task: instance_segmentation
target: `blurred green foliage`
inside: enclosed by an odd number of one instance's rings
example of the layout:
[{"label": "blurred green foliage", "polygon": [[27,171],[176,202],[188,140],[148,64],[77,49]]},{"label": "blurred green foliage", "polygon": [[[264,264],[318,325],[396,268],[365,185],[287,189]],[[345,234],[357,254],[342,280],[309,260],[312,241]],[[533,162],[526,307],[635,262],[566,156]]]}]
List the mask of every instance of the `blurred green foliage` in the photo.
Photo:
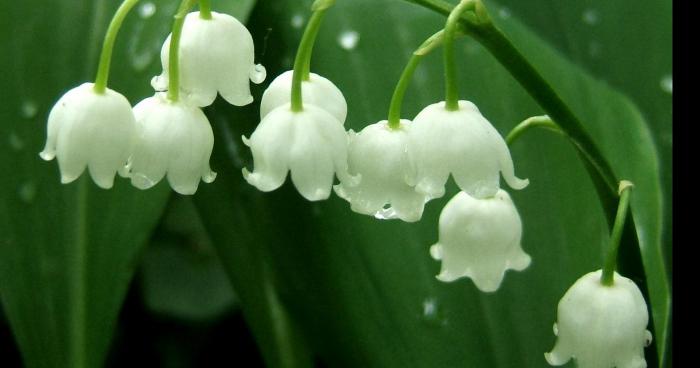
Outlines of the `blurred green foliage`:
[{"label": "blurred green foliage", "polygon": [[[593,186],[574,150],[558,136],[542,130],[530,132],[511,148],[518,175],[531,179],[531,186],[512,195],[524,222],[523,249],[534,257],[531,267],[520,273],[509,272],[497,294],[481,294],[467,278],[447,285],[434,279],[440,265],[429,257],[428,247],[437,241],[437,218],[442,207],[457,189],[452,185],[444,198],[429,203],[420,224],[382,221],[352,213],[346,203],[336,197],[322,203],[306,203],[289,184],[273,193],[260,193],[241,179],[241,167],[253,168],[250,155],[239,136],[251,134],[258,122],[257,102],[266,84],[291,65],[311,1],[234,1],[213,1],[214,9],[246,19],[256,41],[256,60],[268,68],[268,81],[254,89],[256,103],[239,109],[220,102],[205,109],[216,134],[212,167],[220,175],[191,198],[171,195],[166,182],[149,191],[137,191],[122,180],[108,192],[87,181],[61,186],[56,163],[41,161],[36,153],[44,146],[46,117],[51,106],[65,90],[93,78],[101,38],[117,2],[76,0],[51,2],[33,1],[0,3],[0,31],[9,36],[2,41],[0,125],[0,171],[0,295],[4,312],[27,367],[66,367],[134,364],[133,352],[159,351],[144,362],[169,367],[212,364],[198,358],[204,352],[235,360],[242,355],[234,345],[249,347],[251,334],[267,366],[307,366],[317,362],[330,366],[425,367],[546,367],[543,354],[553,346],[552,326],[558,300],[577,277],[600,267],[609,232]],[[582,119],[619,176],[636,182],[632,206],[643,251],[627,249],[623,267],[651,295],[656,345],[646,350],[649,367],[659,366],[655,353],[663,350],[669,298],[661,253],[670,272],[672,86],[670,1],[586,0],[577,2],[500,0],[486,2],[496,22],[547,78]],[[338,1],[323,23],[311,69],[335,82],[344,93],[350,107],[346,128],[356,130],[385,118],[394,84],[413,49],[444,24],[444,17],[399,0]],[[152,93],[148,80],[160,71],[158,55],[177,2],[144,0],[127,19],[117,40],[110,87],[124,93],[133,104]],[[465,37],[459,44],[461,92],[505,135],[518,121],[543,112],[492,57],[475,42]],[[437,51],[420,66],[404,102],[404,116],[411,118],[426,105],[443,99],[441,54]],[[116,320],[128,294],[122,317]],[[244,316],[247,332],[237,316]]]}]

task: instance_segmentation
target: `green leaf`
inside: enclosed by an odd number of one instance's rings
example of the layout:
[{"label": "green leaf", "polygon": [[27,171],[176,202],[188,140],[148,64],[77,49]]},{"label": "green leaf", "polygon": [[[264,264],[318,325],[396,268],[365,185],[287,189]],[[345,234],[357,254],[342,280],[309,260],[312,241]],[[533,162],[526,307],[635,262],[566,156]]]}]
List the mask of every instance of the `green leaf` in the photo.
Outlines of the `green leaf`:
[{"label": "green leaf", "polygon": [[[146,192],[135,190],[124,179],[118,179],[114,189],[107,191],[98,188],[85,176],[73,184],[60,185],[56,162],[42,162],[37,155],[44,143],[48,111],[59,97],[69,89],[93,78],[104,31],[119,2],[74,0],[52,2],[34,1],[4,2],[0,5],[0,32],[6,35],[1,44],[6,56],[0,60],[1,75],[0,134],[4,144],[0,145],[0,188],[4,194],[0,199],[0,298],[27,367],[97,367],[101,365],[109,346],[117,316],[140,253],[159,217],[170,192],[166,182]],[[150,78],[160,72],[159,50],[168,32],[177,2],[159,0],[140,3],[128,17],[117,40],[109,87],[121,92],[133,103],[151,94]],[[248,13],[254,0],[225,5],[226,10],[240,16]]]},{"label": "green leaf", "polygon": [[[226,240],[229,254],[258,251],[281,305],[321,359],[331,366],[425,366],[546,367],[543,354],[552,348],[555,338],[552,331],[558,301],[573,282],[587,272],[600,268],[609,232],[592,183],[574,149],[558,135],[538,131],[522,138],[512,150],[518,175],[531,179],[531,185],[523,191],[511,193],[524,221],[523,248],[534,257],[530,268],[520,273],[509,272],[497,294],[483,294],[467,279],[448,284],[434,280],[440,265],[429,257],[428,247],[437,241],[437,221],[441,208],[456,190],[453,184],[444,198],[428,203],[422,222],[415,224],[378,220],[352,213],[346,203],[334,196],[327,202],[309,203],[301,199],[289,183],[276,192],[263,194],[251,190],[240,177],[240,167],[253,165],[239,138],[241,134],[250,135],[257,120],[253,111],[234,115],[227,111],[210,111],[214,125],[218,125],[216,171],[227,178],[225,190],[214,183],[196,196],[204,221],[216,242]],[[660,255],[661,197],[656,152],[645,122],[631,102],[563,57],[511,17],[498,23],[579,114],[618,174],[637,183],[632,205],[648,278],[634,280],[644,289],[649,286],[658,347],[664,345],[669,299],[666,276]],[[345,94],[350,108],[346,128],[357,130],[385,118],[391,93],[407,57],[424,39],[444,25],[444,18],[405,3],[360,0],[339,3],[329,11],[315,48],[312,70],[333,80]],[[462,95],[475,103],[503,135],[520,120],[543,112],[506,71],[476,43],[468,39],[460,44]],[[250,23],[259,42],[263,36],[268,46],[262,60],[272,78],[290,67],[302,30],[295,19],[308,19],[308,3],[286,2],[260,3]],[[439,54],[431,56],[419,68],[404,105],[404,116],[411,118],[425,106],[443,99],[442,64]],[[244,280],[254,280],[260,270],[228,256],[229,274]],[[649,366],[658,364],[653,349],[647,349]],[[234,237],[233,223],[249,235]],[[267,317],[247,314],[253,325]],[[251,225],[262,229],[249,234]],[[241,296],[244,311],[248,302]]]}]

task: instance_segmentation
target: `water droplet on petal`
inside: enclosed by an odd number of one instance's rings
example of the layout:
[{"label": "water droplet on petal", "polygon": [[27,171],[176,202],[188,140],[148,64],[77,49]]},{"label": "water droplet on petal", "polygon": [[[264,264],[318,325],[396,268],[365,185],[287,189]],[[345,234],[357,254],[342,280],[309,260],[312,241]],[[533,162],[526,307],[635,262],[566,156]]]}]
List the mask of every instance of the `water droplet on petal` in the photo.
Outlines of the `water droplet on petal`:
[{"label": "water droplet on petal", "polygon": [[250,78],[253,83],[258,84],[262,83],[265,79],[267,75],[266,70],[266,69],[263,65],[259,64],[255,64],[251,69],[250,74]]},{"label": "water droplet on petal", "polygon": [[355,31],[343,31],[338,37],[338,42],[341,47],[346,50],[350,50],[354,49],[357,45],[359,41],[359,33]]},{"label": "water droplet on petal", "polygon": [[374,217],[377,219],[382,220],[387,220],[396,219],[397,215],[394,209],[390,206],[383,208],[376,213],[375,213]]},{"label": "water droplet on petal", "polygon": [[38,108],[37,104],[33,101],[26,101],[22,103],[21,108],[21,113],[22,117],[26,119],[30,119],[34,118],[37,114],[38,112]]},{"label": "water droplet on petal", "polygon": [[138,11],[139,16],[143,19],[147,19],[153,16],[156,12],[157,8],[155,4],[149,1],[144,3],[139,6]]},{"label": "water droplet on petal", "polygon": [[213,171],[209,171],[209,172],[203,175],[202,180],[206,183],[211,183],[216,179],[217,175],[217,173]]},{"label": "water droplet on petal", "polygon": [[143,190],[148,189],[152,187],[156,184],[156,182],[150,179],[150,178],[143,174],[139,173],[133,173],[129,176],[131,177],[132,184],[136,187]]},{"label": "water droplet on petal", "polygon": [[674,93],[673,92],[673,78],[670,74],[663,77],[662,78],[660,82],[660,86],[663,92],[670,94]]},{"label": "water droplet on petal", "polygon": [[160,76],[154,76],[151,81],[151,85],[153,89],[157,92],[163,92],[167,91],[168,83],[168,82],[167,78],[162,75],[158,75]]},{"label": "water droplet on petal", "polygon": [[558,327],[557,323],[554,323],[553,326],[553,332],[555,336],[558,336]]},{"label": "water droplet on petal", "polygon": [[21,201],[28,204],[32,202],[36,196],[36,185],[32,182],[28,182],[21,185],[18,190],[18,194]]},{"label": "water droplet on petal", "polygon": [[644,342],[644,346],[647,347],[651,344],[652,340],[652,336],[649,330],[645,331],[645,335],[644,338],[645,338]]},{"label": "water droplet on petal", "polygon": [[295,14],[291,19],[291,26],[294,28],[301,28],[304,24],[304,16],[300,14]]},{"label": "water droplet on petal", "polygon": [[430,254],[433,259],[437,260],[441,260],[443,256],[443,252],[442,247],[440,244],[435,244],[430,247]]},{"label": "water droplet on petal", "polygon": [[50,161],[54,159],[56,154],[55,150],[45,150],[41,152],[40,151],[39,155],[42,159],[46,161]]},{"label": "water droplet on petal", "polygon": [[583,12],[582,17],[583,22],[589,25],[595,25],[599,23],[600,19],[598,12],[594,9],[588,9]]},{"label": "water droplet on petal", "polygon": [[24,142],[15,132],[11,132],[9,136],[8,141],[10,147],[15,150],[18,151],[24,148]]}]

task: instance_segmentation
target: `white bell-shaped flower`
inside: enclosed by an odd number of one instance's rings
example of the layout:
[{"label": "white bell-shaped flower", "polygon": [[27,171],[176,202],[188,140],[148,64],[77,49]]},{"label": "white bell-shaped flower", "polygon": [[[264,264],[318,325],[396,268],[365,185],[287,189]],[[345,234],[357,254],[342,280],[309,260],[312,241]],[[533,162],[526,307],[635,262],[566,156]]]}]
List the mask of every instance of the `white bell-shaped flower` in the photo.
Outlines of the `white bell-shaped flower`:
[{"label": "white bell-shaped flower", "polygon": [[643,368],[647,366],[644,357],[644,349],[651,341],[651,333],[646,329],[648,322],[648,312],[646,303],[638,287],[629,279],[614,273],[614,284],[607,286],[601,283],[602,270],[598,270],[584,275],[571,286],[559,303],[554,333],[558,336],[553,351],[544,355],[549,365],[558,366],[567,363],[571,358],[575,359],[579,368]]},{"label": "white bell-shaped flower", "polygon": [[[188,95],[188,99],[200,107],[207,106],[213,103],[218,91],[225,100],[234,105],[239,106],[250,104],[253,100],[250,90],[249,81],[260,84],[265,78],[266,74],[264,66],[254,64],[254,44],[251,34],[243,24],[230,15],[212,12],[212,19],[202,19],[197,11],[186,15],[182,31],[179,48],[180,58],[180,88]],[[165,91],[168,87],[169,56],[171,35],[169,35],[162,48],[161,57],[163,73],[153,79],[152,84],[157,91]]]},{"label": "white bell-shaped flower", "polygon": [[411,155],[408,149],[408,133],[412,123],[408,120],[401,120],[399,128],[394,130],[389,127],[385,120],[365,127],[360,133],[349,132],[348,161],[350,173],[360,178],[359,183],[342,183],[334,187],[337,194],[350,203],[353,211],[383,219],[399,219],[409,222],[417,221],[421,218],[426,200],[425,195],[416,192],[413,186],[409,184],[415,175],[415,169]]},{"label": "white bell-shaped flower", "polygon": [[468,101],[459,101],[459,109],[454,111],[446,110],[444,101],[427,106],[415,117],[411,133],[413,149],[416,156],[417,174],[416,190],[433,198],[442,197],[445,192],[445,184],[451,172],[460,189],[477,198],[484,198],[494,196],[499,188],[500,171],[509,186],[515,189],[521,189],[528,185],[528,180],[523,180],[516,177],[509,149],[497,130],[485,119],[474,104]]},{"label": "white bell-shaped flower", "polygon": [[298,112],[292,111],[290,103],[276,108],[266,115],[249,139],[243,137],[243,142],[251,148],[254,161],[254,170],[251,174],[247,169],[243,168],[243,175],[248,183],[265,192],[275,190],[283,184],[289,170],[293,184],[303,197],[311,201],[327,199],[330,194],[335,174],[343,182],[352,182],[347,166],[347,135],[341,123],[327,111],[314,105],[305,104],[303,110]]},{"label": "white bell-shaped flower", "polygon": [[85,83],[65,93],[54,106],[49,115],[47,127],[47,139],[44,150],[40,154],[41,158],[48,161],[57,156],[62,183],[70,183],[79,177],[87,166],[91,177],[98,186],[105,189],[112,188],[115,174],[127,161],[135,138],[136,126],[130,103],[124,96],[110,89],[101,94],[94,92],[94,83]]},{"label": "white bell-shaped flower", "polygon": [[439,220],[439,242],[431,247],[430,252],[433,258],[442,261],[441,271],[437,279],[444,282],[450,282],[462,277],[469,277],[482,292],[493,292],[499,288],[505,273],[509,269],[520,271],[528,267],[531,261],[530,256],[523,251],[520,244],[522,231],[521,219],[508,193],[499,189],[493,197],[479,199],[472,197],[464,192],[460,192],[448,202],[442,211]]},{"label": "white bell-shaped flower", "polygon": [[172,188],[178,193],[187,195],[196,193],[200,179],[207,183],[212,182],[216,176],[209,166],[209,161],[213,148],[214,138],[211,126],[201,109],[181,101],[175,102],[168,100],[164,93],[157,93],[152,97],[146,98],[133,108],[137,124],[137,141],[127,167],[132,184],[139,189],[147,189],[153,186],[166,176]]},{"label": "white bell-shaped flower", "polygon": [[[347,115],[347,103],[341,91],[329,80],[315,73],[309,73],[309,80],[302,80],[301,86],[305,104],[312,104],[322,108],[327,111],[336,118],[339,122],[344,123]],[[265,91],[261,99],[260,112],[261,119],[263,119],[270,111],[291,101],[291,88],[292,84],[293,70],[289,70],[281,74],[273,80]]]}]

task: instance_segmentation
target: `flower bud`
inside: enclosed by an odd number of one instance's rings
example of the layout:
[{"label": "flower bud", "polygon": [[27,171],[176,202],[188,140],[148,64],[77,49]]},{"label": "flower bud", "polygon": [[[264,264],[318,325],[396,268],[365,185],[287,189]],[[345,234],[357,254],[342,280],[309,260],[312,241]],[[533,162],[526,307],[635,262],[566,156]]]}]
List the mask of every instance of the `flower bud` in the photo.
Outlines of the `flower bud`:
[{"label": "flower bud", "polygon": [[415,118],[411,132],[412,148],[416,158],[417,172],[416,190],[433,198],[442,197],[445,192],[445,184],[451,172],[461,190],[476,198],[486,198],[495,195],[499,189],[499,172],[503,174],[505,180],[513,189],[521,189],[528,185],[528,181],[517,178],[514,174],[513,164],[508,147],[498,132],[481,114],[476,106],[468,101],[459,101],[459,109],[454,111],[447,110],[444,102],[433,104],[423,109]]},{"label": "flower bud", "polygon": [[410,182],[414,181],[415,171],[410,152],[408,148],[408,134],[411,124],[409,120],[401,120],[399,128],[394,130],[389,127],[385,120],[366,127],[359,133],[350,132],[350,137],[348,149],[348,159],[350,173],[360,178],[359,184],[342,182],[334,187],[337,194],[342,198],[350,202],[353,211],[383,219],[393,219],[398,218],[404,221],[411,222],[417,221],[421,218],[426,200],[426,196],[416,192]]},{"label": "flower bud", "polygon": [[[254,65],[254,45],[252,37],[246,27],[235,18],[227,14],[212,12],[212,19],[201,19],[199,12],[192,12],[186,15],[182,31],[179,48],[180,64],[180,88],[188,95],[188,99],[200,107],[207,106],[213,103],[218,91],[225,100],[231,104],[238,106],[250,104],[253,100],[250,90],[249,81],[260,84],[265,78],[265,68],[261,65]],[[159,92],[168,89],[170,44],[170,34],[162,47],[161,56],[163,71],[162,75],[154,78],[151,85]]]},{"label": "flower bud", "polygon": [[431,247],[430,252],[433,258],[442,261],[441,272],[436,278],[447,283],[462,277],[470,277],[481,291],[492,292],[499,288],[506,270],[511,269],[520,271],[528,267],[531,261],[530,256],[523,251],[520,244],[522,231],[521,219],[508,193],[499,189],[493,197],[481,199],[474,198],[464,192],[460,192],[448,202],[442,211],[439,220],[439,242]]},{"label": "flower bud", "polygon": [[57,156],[62,183],[70,183],[79,177],[87,166],[91,177],[98,186],[105,189],[112,188],[115,174],[127,162],[136,133],[134,116],[129,102],[124,96],[110,89],[106,89],[104,93],[95,93],[93,83],[85,83],[65,93],[54,106],[49,115],[47,127],[47,141],[44,149],[40,154],[41,158],[48,161]]},{"label": "flower bud", "polygon": [[[302,80],[301,86],[304,104],[313,104],[327,111],[343,124],[345,121],[347,113],[347,103],[341,91],[329,80],[315,73],[309,73],[309,80]],[[293,70],[290,70],[283,73],[274,79],[264,93],[261,100],[260,111],[260,116],[262,120],[270,111],[291,101],[291,88],[292,84]]]},{"label": "flower bud", "polygon": [[638,287],[629,279],[615,273],[613,285],[608,286],[601,283],[602,270],[598,270],[584,275],[572,285],[558,304],[557,322],[554,326],[554,333],[558,337],[552,352],[544,354],[549,365],[557,366],[565,364],[573,357],[576,361],[579,368],[646,368],[643,349],[651,342],[651,334],[646,328],[648,321],[648,310],[644,299]]},{"label": "flower bud", "polygon": [[254,170],[251,174],[245,167],[242,174],[248,183],[265,192],[275,190],[283,184],[289,170],[293,184],[303,197],[312,202],[329,198],[335,174],[343,181],[352,182],[347,166],[347,135],[341,123],[325,110],[310,104],[305,104],[302,111],[292,111],[290,103],[276,108],[266,115],[249,139],[243,137],[243,142],[251,148],[254,162]]},{"label": "flower bud", "polygon": [[163,93],[157,93],[152,97],[146,98],[133,108],[137,124],[138,138],[128,164],[128,176],[134,186],[140,189],[147,189],[155,185],[166,175],[171,187],[178,193],[187,195],[196,193],[200,179],[207,183],[212,182],[216,176],[209,166],[209,160],[213,149],[214,137],[210,124],[201,109],[181,101],[175,102],[169,101]]}]

